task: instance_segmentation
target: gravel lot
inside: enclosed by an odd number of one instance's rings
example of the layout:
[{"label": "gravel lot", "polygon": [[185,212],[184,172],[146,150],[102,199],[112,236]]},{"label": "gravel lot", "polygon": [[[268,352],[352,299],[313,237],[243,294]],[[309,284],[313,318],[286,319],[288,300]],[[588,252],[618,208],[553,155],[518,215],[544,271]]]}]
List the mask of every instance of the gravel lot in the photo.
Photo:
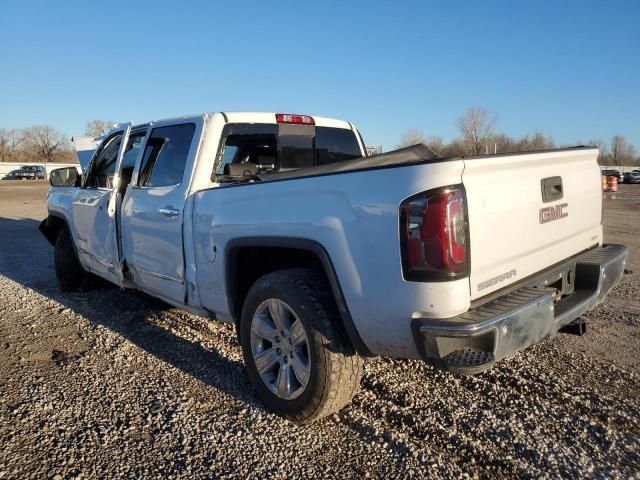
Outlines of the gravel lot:
[{"label": "gravel lot", "polygon": [[[588,315],[590,329],[585,337],[560,335],[507,359],[488,372],[475,377],[461,377],[437,371],[418,361],[379,359],[367,363],[361,390],[348,410],[307,427],[297,427],[265,411],[258,402],[244,370],[233,328],[182,312],[142,294],[105,287],[83,294],[62,294],[57,290],[52,262],[53,250],[36,229],[45,212],[46,185],[40,182],[0,182],[0,478],[306,478],[577,478],[640,478],[640,274],[629,274],[604,304]],[[605,240],[626,243],[631,249],[629,268],[640,272],[640,185],[622,186],[620,194],[606,200]]]}]

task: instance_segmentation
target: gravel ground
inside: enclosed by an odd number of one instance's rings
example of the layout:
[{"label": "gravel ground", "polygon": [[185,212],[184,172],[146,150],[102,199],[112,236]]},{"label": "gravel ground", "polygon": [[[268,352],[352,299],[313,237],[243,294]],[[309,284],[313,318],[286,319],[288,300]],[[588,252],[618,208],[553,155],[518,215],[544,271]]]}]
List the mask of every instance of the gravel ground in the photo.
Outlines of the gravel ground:
[{"label": "gravel ground", "polygon": [[[629,275],[604,304],[589,314],[589,333],[584,337],[560,335],[502,361],[490,371],[475,377],[453,376],[416,361],[380,359],[367,363],[361,391],[347,410],[307,427],[297,427],[262,409],[243,370],[241,352],[232,327],[181,312],[147,296],[106,286],[84,294],[61,294],[56,287],[51,248],[37,231],[37,221],[45,216],[45,184],[0,181],[0,443],[0,478],[17,478],[309,478],[640,478],[640,274]],[[606,200],[606,240],[623,242],[631,247],[630,268],[640,270],[640,186],[623,186],[622,197]]]}]

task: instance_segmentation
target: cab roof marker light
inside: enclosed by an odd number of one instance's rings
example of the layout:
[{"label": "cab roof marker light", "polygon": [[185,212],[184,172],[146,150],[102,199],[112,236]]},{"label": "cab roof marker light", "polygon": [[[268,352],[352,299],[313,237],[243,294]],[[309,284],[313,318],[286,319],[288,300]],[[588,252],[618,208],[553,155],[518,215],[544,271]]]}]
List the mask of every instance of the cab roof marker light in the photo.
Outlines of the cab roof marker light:
[{"label": "cab roof marker light", "polygon": [[307,115],[289,114],[278,113],[274,116],[276,116],[276,123],[298,124],[311,125],[315,125],[315,121],[313,117]]}]

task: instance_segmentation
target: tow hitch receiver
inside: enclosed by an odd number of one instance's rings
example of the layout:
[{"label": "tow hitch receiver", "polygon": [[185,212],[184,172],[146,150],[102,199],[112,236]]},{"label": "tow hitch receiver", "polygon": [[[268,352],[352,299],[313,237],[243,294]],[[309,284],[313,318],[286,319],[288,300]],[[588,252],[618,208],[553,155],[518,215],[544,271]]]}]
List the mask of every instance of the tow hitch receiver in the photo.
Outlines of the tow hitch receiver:
[{"label": "tow hitch receiver", "polygon": [[562,333],[571,334],[581,336],[585,335],[587,330],[587,321],[582,317],[580,317],[575,320],[567,325],[558,330]]}]

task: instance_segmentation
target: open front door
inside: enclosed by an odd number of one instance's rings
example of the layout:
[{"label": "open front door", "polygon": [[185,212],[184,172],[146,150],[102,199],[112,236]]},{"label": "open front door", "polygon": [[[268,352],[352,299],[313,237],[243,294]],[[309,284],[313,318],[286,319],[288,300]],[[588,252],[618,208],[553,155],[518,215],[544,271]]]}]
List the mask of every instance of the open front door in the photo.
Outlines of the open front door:
[{"label": "open front door", "polygon": [[86,269],[118,285],[122,285],[122,273],[120,265],[117,230],[117,193],[119,185],[122,161],[129,139],[131,123],[109,134],[100,146],[89,165],[83,186],[77,190],[72,207],[73,224],[76,230],[75,234],[80,261]]}]

